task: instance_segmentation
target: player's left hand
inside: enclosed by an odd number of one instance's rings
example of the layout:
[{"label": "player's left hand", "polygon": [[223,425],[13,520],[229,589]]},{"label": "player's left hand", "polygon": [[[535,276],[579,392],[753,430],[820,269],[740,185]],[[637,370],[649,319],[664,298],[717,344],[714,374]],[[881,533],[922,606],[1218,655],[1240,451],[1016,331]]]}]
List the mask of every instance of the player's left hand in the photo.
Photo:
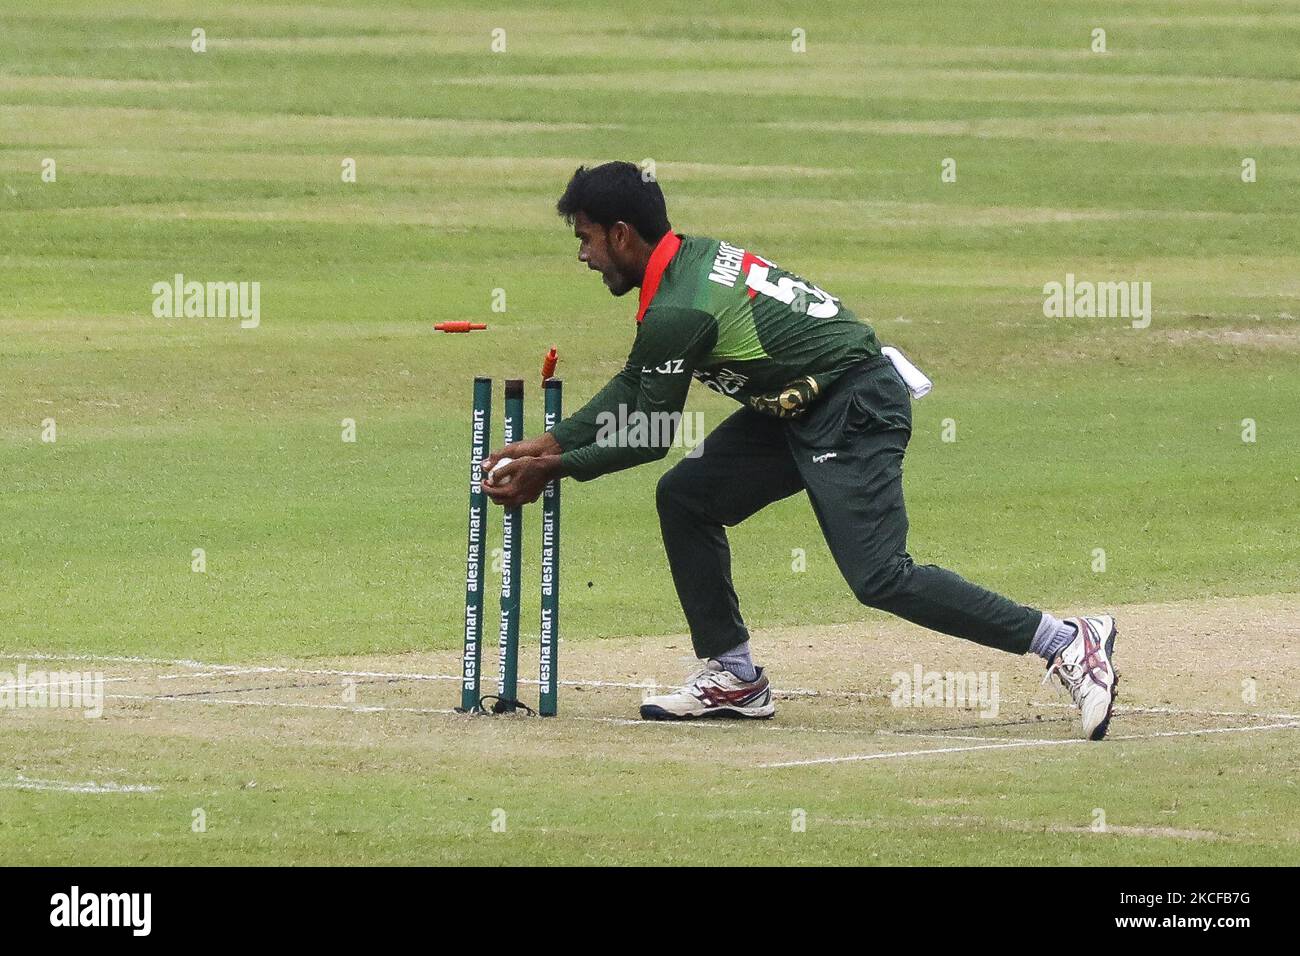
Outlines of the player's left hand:
[{"label": "player's left hand", "polygon": [[558,474],[554,462],[558,462],[558,456],[517,458],[496,468],[494,472],[483,479],[483,489],[493,502],[507,508],[517,507],[534,502],[543,492],[547,483]]}]

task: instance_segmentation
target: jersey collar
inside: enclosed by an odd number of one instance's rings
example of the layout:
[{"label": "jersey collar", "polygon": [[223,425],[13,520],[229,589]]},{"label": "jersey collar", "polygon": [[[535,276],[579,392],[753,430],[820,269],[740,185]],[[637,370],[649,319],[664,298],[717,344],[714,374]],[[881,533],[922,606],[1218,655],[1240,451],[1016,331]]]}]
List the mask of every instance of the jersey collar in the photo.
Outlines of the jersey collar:
[{"label": "jersey collar", "polygon": [[649,259],[640,291],[638,311],[636,317],[637,324],[641,323],[648,308],[657,291],[664,272],[680,247],[682,239],[670,230],[657,243]]}]

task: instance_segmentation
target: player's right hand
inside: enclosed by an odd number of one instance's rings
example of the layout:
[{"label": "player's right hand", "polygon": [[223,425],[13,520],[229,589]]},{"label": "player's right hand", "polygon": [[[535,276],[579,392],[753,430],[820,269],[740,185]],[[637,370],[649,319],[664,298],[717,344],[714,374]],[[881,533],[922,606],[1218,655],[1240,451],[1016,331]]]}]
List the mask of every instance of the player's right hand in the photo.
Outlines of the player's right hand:
[{"label": "player's right hand", "polygon": [[481,462],[482,475],[486,478],[501,459],[506,458],[516,459],[533,455],[528,449],[534,442],[529,440],[507,444],[502,448],[492,452]]},{"label": "player's right hand", "polygon": [[560,447],[549,431],[540,437],[511,443],[489,454],[480,465],[485,476],[490,472],[501,458],[506,457],[514,459],[560,454]]}]

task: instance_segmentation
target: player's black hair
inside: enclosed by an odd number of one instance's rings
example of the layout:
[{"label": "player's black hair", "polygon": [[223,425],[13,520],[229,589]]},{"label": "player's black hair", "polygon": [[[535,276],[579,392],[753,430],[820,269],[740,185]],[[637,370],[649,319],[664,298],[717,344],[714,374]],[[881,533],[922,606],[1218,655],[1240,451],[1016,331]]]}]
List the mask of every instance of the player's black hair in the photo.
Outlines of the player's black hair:
[{"label": "player's black hair", "polygon": [[589,168],[581,166],[574,173],[556,207],[558,213],[571,225],[579,211],[592,221],[607,228],[620,220],[631,225],[644,240],[653,245],[671,229],[667,216],[664,196],[656,180],[633,163],[616,161]]}]

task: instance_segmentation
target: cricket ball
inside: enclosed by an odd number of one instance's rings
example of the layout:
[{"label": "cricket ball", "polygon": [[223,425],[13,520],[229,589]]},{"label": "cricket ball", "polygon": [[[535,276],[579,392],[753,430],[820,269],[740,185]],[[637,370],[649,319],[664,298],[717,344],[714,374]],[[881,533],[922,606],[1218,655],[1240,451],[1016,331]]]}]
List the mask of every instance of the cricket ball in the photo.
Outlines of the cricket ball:
[{"label": "cricket ball", "polygon": [[513,459],[509,457],[502,457],[491,470],[488,475],[489,481],[494,485],[498,487],[503,487],[509,484],[511,480],[510,476],[506,475],[499,479],[495,476],[500,468],[511,463]]}]

